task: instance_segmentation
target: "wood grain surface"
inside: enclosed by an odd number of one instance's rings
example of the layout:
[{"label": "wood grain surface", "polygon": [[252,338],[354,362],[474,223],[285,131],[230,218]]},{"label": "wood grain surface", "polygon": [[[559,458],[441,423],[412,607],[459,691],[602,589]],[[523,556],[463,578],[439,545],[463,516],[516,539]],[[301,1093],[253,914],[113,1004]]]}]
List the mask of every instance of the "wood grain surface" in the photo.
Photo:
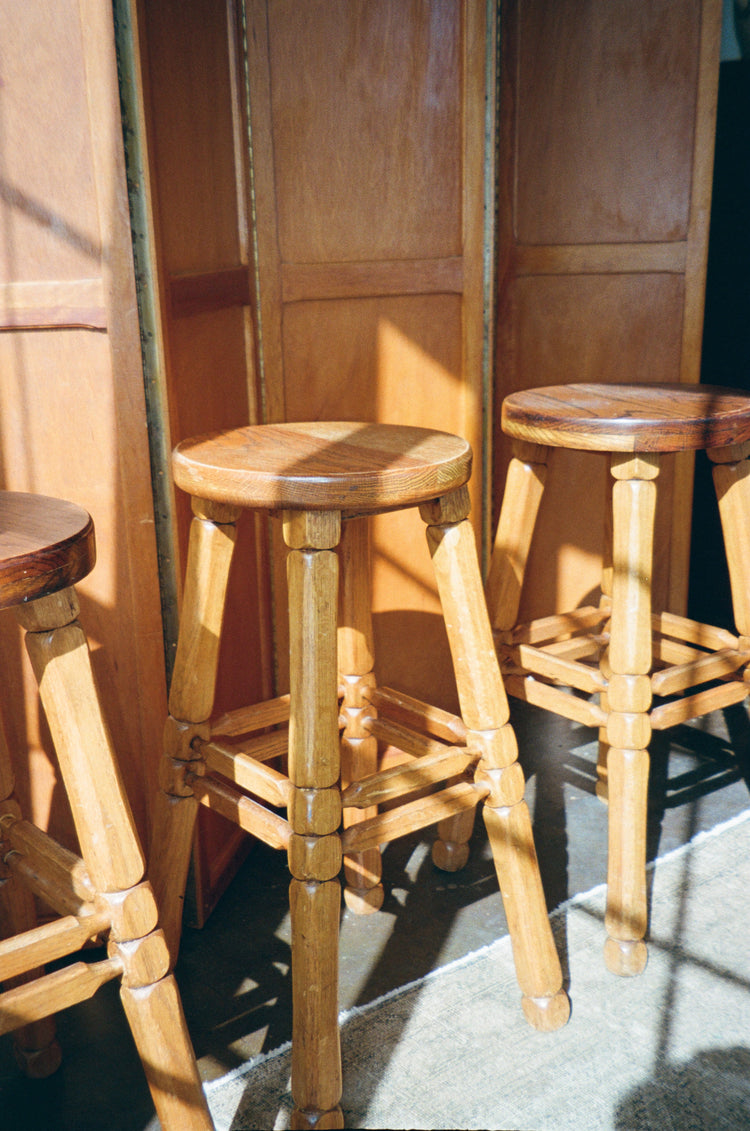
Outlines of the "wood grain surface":
[{"label": "wood grain surface", "polygon": [[79,581],[91,571],[95,562],[95,541],[93,524],[88,512],[72,503],[48,497],[18,492],[1,492],[0,497],[0,608],[5,608],[54,593]]},{"label": "wood grain surface", "polygon": [[395,425],[336,422],[253,426],[196,438],[179,444],[172,458],[176,485],[192,494],[249,508],[336,509],[372,512],[392,506],[409,507],[442,495],[466,483],[471,471],[471,446],[463,439],[435,430]]},{"label": "wood grain surface", "polygon": [[549,446],[596,451],[670,452],[720,448],[750,440],[750,396],[736,390],[706,385],[688,386],[676,384],[635,385],[608,385],[592,383],[552,386],[515,393],[504,400],[502,411],[502,427],[508,436]]}]

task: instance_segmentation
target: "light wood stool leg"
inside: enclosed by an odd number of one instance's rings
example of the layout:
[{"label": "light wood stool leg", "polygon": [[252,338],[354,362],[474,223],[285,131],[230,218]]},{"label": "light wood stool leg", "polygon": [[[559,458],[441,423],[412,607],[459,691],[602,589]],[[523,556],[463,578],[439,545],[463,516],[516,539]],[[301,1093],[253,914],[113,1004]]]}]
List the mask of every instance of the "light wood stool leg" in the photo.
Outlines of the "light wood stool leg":
[{"label": "light wood stool leg", "polygon": [[613,490],[613,566],[611,636],[606,669],[609,680],[607,698],[609,713],[607,722],[609,819],[608,894],[605,924],[609,937],[605,945],[605,962],[612,973],[632,976],[641,972],[648,958],[644,938],[647,926],[646,859],[646,833],[649,760],[652,649],[651,596],[654,521],[659,455],[612,455],[611,469],[615,482]]},{"label": "light wood stool leg", "polygon": [[509,708],[499,668],[481,583],[473,530],[466,518],[469,511],[468,491],[464,488],[422,508],[450,645],[463,718],[468,730],[467,744],[483,751],[475,778],[489,787],[484,813],[513,946],[514,959],[526,1017],[536,1029],[556,1030],[568,1020],[570,1005],[562,986],[562,974],[547,914],[528,809],[524,800],[524,777],[517,759],[517,746],[509,718]]},{"label": "light wood stool leg", "polygon": [[341,895],[338,877],[342,861],[341,839],[337,832],[341,818],[337,651],[338,560],[335,549],[340,537],[340,514],[328,512],[287,512],[284,516],[284,537],[289,550],[287,561],[290,631],[290,700],[289,771],[293,789],[289,812],[293,831],[289,843],[293,1002],[292,1091],[295,1104],[292,1126],[297,1129],[344,1127],[340,1103],[342,1084],[338,1020],[338,931]]},{"label": "light wood stool leg", "polygon": [[184,898],[198,804],[187,776],[201,768],[202,757],[193,745],[196,739],[209,739],[208,721],[213,708],[220,641],[228,577],[236,539],[236,524],[240,510],[194,498],[180,630],[169,697],[169,714],[164,731],[164,754],[160,769],[160,787],[153,809],[150,874],[172,958],[176,962],[181,929]]},{"label": "light wood stool leg", "polygon": [[525,572],[537,517],[546,481],[548,448],[514,440],[512,457],[508,470],[505,490],[495,537],[486,589],[490,619],[493,627],[502,631],[510,631],[517,622]]},{"label": "light wood stool leg", "polygon": [[[612,559],[613,522],[612,507],[612,496],[609,475],[606,480],[606,496],[604,510],[604,540],[601,585],[602,596],[611,600],[613,572]],[[600,727],[598,734],[597,779],[595,790],[597,797],[606,804],[608,800],[608,763],[609,747],[606,734],[606,727]],[[601,692],[599,698],[600,707],[606,714],[610,710],[606,692]],[[608,667],[608,659],[606,655],[602,657],[601,668],[605,678],[609,678]],[[609,631],[609,624],[604,629]]]},{"label": "light wood stool leg", "polygon": [[730,578],[735,624],[740,636],[750,638],[750,458],[750,443],[706,452],[714,464],[713,477],[719,508]]},{"label": "light wood stool leg", "polygon": [[143,881],[144,862],[131,813],[122,786],[109,733],[103,717],[93,677],[87,641],[78,621],[78,602],[74,591],[69,589],[16,609],[17,618],[26,631],[25,644],[35,673],[88,874],[110,913],[109,954],[122,968],[121,995],[162,1126],[177,1131],[186,1128],[204,1131],[212,1126],[174,980],[169,972],[169,956],[163,933],[157,929],[157,908],[150,885]]},{"label": "light wood stool leg", "polygon": [[[370,519],[351,519],[343,524],[339,555],[340,570],[338,648],[339,677],[343,692],[341,710],[344,726],[341,738],[341,786],[344,790],[350,783],[376,772],[378,767],[378,745],[365,720],[374,716],[375,710],[370,704],[370,696],[375,685],[370,583]],[[380,851],[374,848],[344,856],[344,898],[347,906],[356,913],[365,914],[381,909],[383,902],[382,867]],[[344,827],[377,815],[377,806],[361,810],[347,808],[344,812]]]}]

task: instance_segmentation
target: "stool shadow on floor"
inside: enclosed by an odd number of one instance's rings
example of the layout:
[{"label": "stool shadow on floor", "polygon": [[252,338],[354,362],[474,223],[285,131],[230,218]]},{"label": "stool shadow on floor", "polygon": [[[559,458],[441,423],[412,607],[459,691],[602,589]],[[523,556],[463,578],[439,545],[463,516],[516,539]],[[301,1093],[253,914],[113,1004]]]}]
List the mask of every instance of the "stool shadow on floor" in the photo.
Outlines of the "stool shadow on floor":
[{"label": "stool shadow on floor", "polygon": [[741,1046],[728,1049],[719,1048],[703,1051],[684,1064],[677,1064],[659,1069],[653,1078],[633,1089],[622,1101],[615,1112],[614,1127],[619,1131],[648,1131],[652,1128],[668,1126],[722,1129],[728,1131],[747,1126],[750,1119],[750,1049]]}]

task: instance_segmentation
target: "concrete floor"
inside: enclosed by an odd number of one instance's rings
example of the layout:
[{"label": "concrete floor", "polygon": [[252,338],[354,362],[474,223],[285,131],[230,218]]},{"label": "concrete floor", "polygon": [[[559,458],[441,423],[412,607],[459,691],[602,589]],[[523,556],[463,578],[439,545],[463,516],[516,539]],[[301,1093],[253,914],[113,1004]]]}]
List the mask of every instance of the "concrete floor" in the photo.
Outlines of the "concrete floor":
[{"label": "concrete floor", "polygon": [[[283,855],[256,846],[203,931],[186,929],[177,971],[188,1022],[204,1079],[219,1076],[258,1053],[290,1039],[291,1003],[287,898],[288,875]],[[382,912],[363,918],[344,912],[341,932],[340,1007],[362,1004],[493,941],[507,930],[486,836],[480,820],[474,832],[470,862],[461,873],[450,875],[435,870],[430,859],[431,830],[389,845],[383,858],[386,898]],[[92,1001],[70,1009],[57,1020],[64,1066],[50,1080],[30,1082],[21,1077],[13,1061],[9,1036],[0,1040],[0,1123],[5,1131],[99,1131],[143,1131],[154,1112],[114,986],[110,983]],[[606,872],[606,809],[594,795],[596,750],[593,732],[516,703],[513,708],[544,886],[550,908],[604,881]],[[749,807],[750,737],[744,709],[735,709],[655,738],[652,755],[648,858],[663,854]]]}]

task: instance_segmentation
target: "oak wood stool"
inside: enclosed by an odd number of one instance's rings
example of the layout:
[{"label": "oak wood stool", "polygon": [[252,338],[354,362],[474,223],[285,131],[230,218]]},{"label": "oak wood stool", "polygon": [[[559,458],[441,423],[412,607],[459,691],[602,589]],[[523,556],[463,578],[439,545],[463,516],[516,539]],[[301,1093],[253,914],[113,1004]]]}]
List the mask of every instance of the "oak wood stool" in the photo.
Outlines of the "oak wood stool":
[{"label": "oak wood stool", "polygon": [[[154,828],[154,880],[168,935],[176,945],[195,814],[199,801],[218,810],[267,843],[286,850],[291,874],[293,1017],[292,1085],[295,1127],[341,1127],[341,1072],[337,1016],[339,881],[343,853],[355,905],[377,907],[381,900],[379,844],[474,809],[481,800],[506,909],[526,1017],[538,1028],[555,1029],[566,1022],[570,1010],[546,913],[515,740],[488,619],[468,513],[471,449],[465,441],[444,433],[402,426],[347,423],[304,423],[248,427],[186,441],[174,450],[173,469],[177,486],[191,494],[194,513],[166,739],[165,780]],[[421,507],[451,648],[462,714],[461,718],[376,684],[369,596],[368,518],[383,511]],[[237,518],[243,508],[268,510],[282,522],[287,551],[290,635],[290,695],[211,719],[223,606]],[[399,747],[410,762],[377,771],[378,743]],[[442,785],[441,789],[378,814],[377,805]],[[288,777],[267,762],[288,749]],[[287,811],[281,817],[262,803]]]},{"label": "oak wood stool", "polygon": [[[41,496],[0,491],[0,609],[13,608],[21,627],[58,757],[60,775],[70,803],[82,854],[78,857],[20,815],[5,734],[0,733],[0,980],[7,988],[0,995],[0,1033],[14,1032],[17,1058],[30,1076],[48,1076],[61,1063],[52,1013],[91,997],[108,980],[121,977],[121,997],[162,1127],[174,1131],[212,1128],[163,933],[157,927],[157,911],[151,888],[144,878],[144,862],[93,679],[87,642],[78,620],[78,600],[73,586],[93,569],[95,558],[94,528],[89,514],[74,504]],[[88,939],[108,938],[108,958],[95,962],[78,961],[45,975],[43,965],[80,951]],[[34,895],[60,916],[37,927]]]},{"label": "oak wood stool", "polygon": [[[598,794],[608,799],[608,891],[605,960],[613,974],[640,974],[647,960],[646,829],[650,739],[653,729],[660,730],[743,700],[749,691],[750,630],[750,395],[711,386],[574,384],[513,393],[502,404],[502,428],[514,441],[487,587],[488,601],[507,690],[513,695],[585,725],[600,728]],[[553,447],[608,453],[613,481],[611,543],[605,557],[599,604],[517,625],[524,573],[545,480],[548,454]],[[737,634],[658,610],[652,614],[651,588],[654,518],[661,453],[704,449],[711,460],[728,560]]]}]

